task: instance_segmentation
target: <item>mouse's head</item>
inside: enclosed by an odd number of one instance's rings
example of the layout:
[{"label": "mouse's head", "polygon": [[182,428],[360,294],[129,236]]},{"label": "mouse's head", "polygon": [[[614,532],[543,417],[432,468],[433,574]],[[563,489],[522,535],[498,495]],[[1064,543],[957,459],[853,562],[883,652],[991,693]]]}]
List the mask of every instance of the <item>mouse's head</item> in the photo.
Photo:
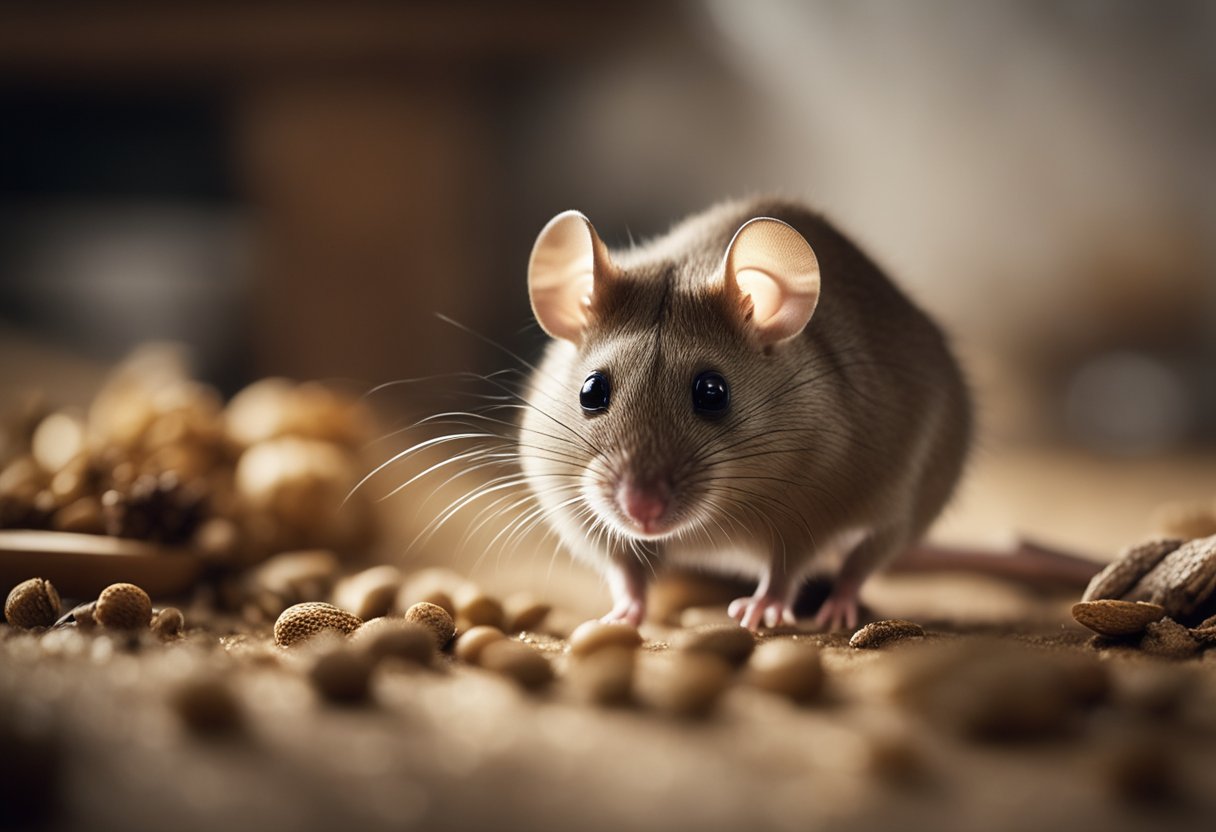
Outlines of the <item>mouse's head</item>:
[{"label": "mouse's head", "polygon": [[819,269],[815,255],[803,237],[789,225],[771,218],[755,218],[736,228],[681,227],[645,247],[611,255],[586,217],[570,210],[552,219],[538,236],[529,265],[529,297],[538,322],[557,342],[533,379],[521,432],[521,458],[536,488],[552,490],[582,509],[588,523],[631,538],[660,539],[721,520],[763,474],[777,469],[759,451],[783,446],[781,434],[788,424],[774,395],[789,384],[797,363],[788,346],[809,323],[819,298]]}]

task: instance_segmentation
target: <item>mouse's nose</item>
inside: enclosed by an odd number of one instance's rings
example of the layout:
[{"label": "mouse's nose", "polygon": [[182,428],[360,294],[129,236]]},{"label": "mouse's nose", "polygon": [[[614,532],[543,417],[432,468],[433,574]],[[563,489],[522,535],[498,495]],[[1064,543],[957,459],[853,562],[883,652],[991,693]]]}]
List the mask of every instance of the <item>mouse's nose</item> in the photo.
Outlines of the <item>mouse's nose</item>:
[{"label": "mouse's nose", "polygon": [[644,533],[653,533],[658,530],[659,524],[669,507],[671,495],[671,486],[664,480],[641,482],[625,479],[619,484],[616,495],[618,504],[626,516],[633,520]]}]

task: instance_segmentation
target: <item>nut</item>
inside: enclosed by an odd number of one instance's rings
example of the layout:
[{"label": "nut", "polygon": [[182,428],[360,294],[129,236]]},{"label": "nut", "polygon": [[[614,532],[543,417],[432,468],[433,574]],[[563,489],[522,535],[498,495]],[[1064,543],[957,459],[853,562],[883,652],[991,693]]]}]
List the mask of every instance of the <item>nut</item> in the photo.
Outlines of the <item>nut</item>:
[{"label": "nut", "polygon": [[128,630],[147,628],[151,620],[152,610],[151,600],[145,591],[136,585],[128,583],[119,583],[108,586],[99,596],[92,614],[97,624],[109,629]]},{"label": "nut", "polygon": [[397,618],[379,617],[366,622],[351,634],[351,641],[375,661],[393,658],[425,666],[431,664],[435,655],[435,641],[431,631],[424,626]]},{"label": "nut", "polygon": [[1139,804],[1160,803],[1176,795],[1179,774],[1174,755],[1168,747],[1156,738],[1138,735],[1122,739],[1106,752],[1100,764],[1106,785],[1112,795],[1122,801]]},{"label": "nut", "polygon": [[341,704],[352,704],[366,701],[370,692],[370,679],[374,664],[372,657],[359,651],[338,648],[326,651],[316,658],[308,672],[309,678],[320,695],[328,701]]},{"label": "nut", "polygon": [[585,656],[609,646],[635,648],[641,645],[643,640],[637,629],[631,625],[623,622],[604,622],[596,620],[589,620],[579,625],[571,634],[568,641],[570,652],[577,656]]},{"label": "nut", "polygon": [[455,617],[456,609],[453,597],[467,582],[454,571],[436,567],[421,570],[410,575],[403,584],[397,598],[396,606],[397,610],[404,610],[416,603],[426,602],[442,607]]},{"label": "nut", "polygon": [[151,628],[154,633],[164,639],[174,638],[180,635],[184,626],[184,616],[178,608],[168,607],[159,611],[153,616]]},{"label": "nut", "polygon": [[60,616],[60,596],[50,581],[40,578],[31,578],[14,587],[7,596],[4,608],[5,620],[11,625],[25,629],[40,627],[51,627]]},{"label": "nut", "polygon": [[274,642],[282,647],[289,647],[306,640],[324,631],[335,631],[343,635],[347,635],[356,630],[363,623],[359,618],[330,604],[319,602],[305,602],[289,607],[278,618],[274,626]]},{"label": "nut", "polygon": [[501,629],[505,626],[505,614],[502,604],[496,599],[483,593],[473,585],[466,585],[454,596],[457,617],[466,622],[469,627],[478,626],[491,626]]},{"label": "nut", "polygon": [[1200,644],[1185,627],[1168,617],[1147,625],[1139,645],[1141,650],[1159,657],[1173,659],[1187,659],[1200,651]]},{"label": "nut", "polygon": [[523,687],[530,690],[539,688],[552,681],[553,671],[550,662],[538,651],[517,641],[502,639],[484,646],[479,656],[481,667],[500,673],[513,679]]},{"label": "nut", "polygon": [[765,642],[758,646],[749,664],[745,678],[748,683],[764,690],[785,696],[796,702],[807,702],[817,697],[823,686],[824,675],[818,648],[811,644],[792,640],[780,639]]},{"label": "nut", "polygon": [[1134,602],[1111,599],[1104,599],[1095,601],[1079,602],[1072,607],[1072,615],[1078,623],[1099,634],[1115,637],[1133,636],[1143,632],[1148,625],[1164,617],[1165,609],[1159,605],[1143,602]]},{"label": "nut", "polygon": [[455,623],[447,610],[440,606],[425,602],[413,604],[405,613],[404,620],[419,624],[427,628],[432,634],[439,649],[443,649],[452,639],[456,631]]},{"label": "nut", "polygon": [[733,674],[731,666],[718,656],[705,653],[674,651],[668,655],[657,657],[658,661],[647,662],[638,680],[638,695],[645,703],[662,712],[681,717],[703,717],[712,711],[729,685]]},{"label": "nut", "polygon": [[517,593],[506,598],[503,605],[506,618],[505,623],[506,631],[514,633],[535,630],[540,626],[551,611],[551,605],[539,601],[527,593]]},{"label": "nut", "polygon": [[733,666],[738,667],[745,663],[752,654],[756,646],[754,635],[748,630],[735,624],[727,625],[710,625],[678,632],[673,640],[673,646],[684,651],[710,654],[718,656]]},{"label": "nut", "polygon": [[197,735],[211,737],[232,734],[240,730],[244,725],[243,712],[239,702],[230,687],[219,677],[200,675],[179,684],[170,694],[170,704],[185,726]]},{"label": "nut", "polygon": [[480,655],[487,645],[503,640],[505,636],[502,631],[492,626],[483,625],[474,627],[462,633],[456,640],[454,648],[454,653],[458,659],[473,664],[479,664]]},{"label": "nut", "polygon": [[1205,616],[1216,602],[1216,536],[1189,541],[1163,557],[1152,570],[1145,574],[1129,592],[1127,597],[1132,600],[1148,600],[1161,605],[1171,617],[1182,620]]},{"label": "nut", "polygon": [[624,704],[631,700],[635,667],[636,649],[619,646],[610,646],[591,654],[573,659],[570,664],[565,678],[577,697],[587,702],[607,706]]},{"label": "nut", "polygon": [[1183,541],[1171,538],[1150,541],[1131,547],[1123,552],[1117,559],[1106,567],[1092,579],[1082,597],[1082,602],[1110,598],[1123,598],[1140,580],[1157,566],[1164,557],[1181,546]]},{"label": "nut", "polygon": [[923,628],[918,624],[905,620],[891,619],[870,623],[857,630],[850,639],[848,646],[859,649],[876,649],[902,640],[923,638],[925,634]]},{"label": "nut", "polygon": [[334,589],[333,598],[334,604],[365,620],[387,615],[393,606],[402,578],[400,570],[390,565],[381,565],[364,570],[341,580]]}]

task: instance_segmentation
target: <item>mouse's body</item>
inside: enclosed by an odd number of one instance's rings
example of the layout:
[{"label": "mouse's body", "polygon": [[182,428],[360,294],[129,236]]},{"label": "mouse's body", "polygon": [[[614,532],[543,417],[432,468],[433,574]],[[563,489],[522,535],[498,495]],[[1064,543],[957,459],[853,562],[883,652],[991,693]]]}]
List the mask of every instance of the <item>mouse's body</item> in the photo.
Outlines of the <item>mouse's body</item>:
[{"label": "mouse's body", "polygon": [[971,436],[971,406],[961,371],[938,327],[897,289],[875,264],[822,217],[797,204],[776,199],[722,204],[680,223],[664,236],[628,250],[608,252],[585,217],[573,211],[557,216],[539,236],[530,264],[529,285],[536,318],[553,338],[531,380],[519,436],[522,467],[548,521],[570,551],[608,576],[615,604],[608,617],[638,623],[644,615],[647,578],[668,563],[757,577],[757,593],[730,606],[732,615],[748,628],[790,619],[790,604],[802,578],[837,552],[845,557],[817,621],[827,626],[855,625],[858,591],[867,576],[917,540],[943,508],[958,482]]}]

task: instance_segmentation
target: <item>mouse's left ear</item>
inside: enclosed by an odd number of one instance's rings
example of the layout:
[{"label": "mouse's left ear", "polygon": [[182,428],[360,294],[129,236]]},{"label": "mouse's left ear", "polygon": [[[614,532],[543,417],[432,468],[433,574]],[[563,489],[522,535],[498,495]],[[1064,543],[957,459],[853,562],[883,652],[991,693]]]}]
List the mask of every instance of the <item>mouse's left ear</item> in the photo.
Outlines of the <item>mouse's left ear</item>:
[{"label": "mouse's left ear", "polygon": [[587,217],[578,211],[570,210],[559,214],[547,223],[538,236],[531,254],[528,272],[529,295],[534,314],[541,327],[551,336],[576,343],[581,339],[594,292],[616,273],[605,246]]},{"label": "mouse's left ear", "polygon": [[740,227],[728,247],[725,257],[725,280],[728,293],[737,293],[745,319],[764,345],[773,344],[798,336],[810,321],[818,301],[820,289],[820,273],[817,258],[807,241],[790,225],[772,218],[755,218]]}]

